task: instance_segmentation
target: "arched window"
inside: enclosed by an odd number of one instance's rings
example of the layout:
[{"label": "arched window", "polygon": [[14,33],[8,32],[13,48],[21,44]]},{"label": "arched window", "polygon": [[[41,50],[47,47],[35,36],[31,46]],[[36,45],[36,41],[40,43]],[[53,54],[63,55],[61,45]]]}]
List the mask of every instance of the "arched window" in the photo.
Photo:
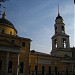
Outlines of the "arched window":
[{"label": "arched window", "polygon": [[25,42],[22,42],[22,46],[25,47]]},{"label": "arched window", "polygon": [[11,43],[14,44],[15,42],[14,38],[13,40],[12,38]]},{"label": "arched window", "polygon": [[62,33],[64,33],[64,26],[62,26]]},{"label": "arched window", "polygon": [[67,39],[63,38],[63,48],[66,48],[66,40]]},{"label": "arched window", "polygon": [[55,39],[54,42],[55,44],[55,48],[57,48],[57,39]]},{"label": "arched window", "polygon": [[0,70],[2,70],[2,60],[0,60]]},{"label": "arched window", "polygon": [[42,74],[44,75],[45,71],[45,66],[42,66]]},{"label": "arched window", "polygon": [[49,75],[51,75],[51,66],[49,66]]},{"label": "arched window", "polygon": [[23,73],[24,69],[24,63],[22,62],[20,62],[20,73]]},{"label": "arched window", "polygon": [[66,75],[68,75],[68,70],[66,68]]},{"label": "arched window", "polygon": [[12,73],[13,62],[11,61],[9,61],[8,66],[8,73]]},{"label": "arched window", "polygon": [[36,74],[37,75],[38,67],[39,66],[35,66],[35,70]]},{"label": "arched window", "polygon": [[10,31],[11,36],[12,35],[12,31]]},{"label": "arched window", "polygon": [[55,75],[57,75],[57,71],[58,73],[57,68],[57,67],[55,67]]}]

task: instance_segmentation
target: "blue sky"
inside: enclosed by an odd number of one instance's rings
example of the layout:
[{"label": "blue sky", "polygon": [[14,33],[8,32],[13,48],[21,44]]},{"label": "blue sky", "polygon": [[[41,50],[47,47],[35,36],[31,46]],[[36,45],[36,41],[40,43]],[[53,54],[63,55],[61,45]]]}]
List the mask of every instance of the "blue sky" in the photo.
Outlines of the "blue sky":
[{"label": "blue sky", "polygon": [[59,3],[60,13],[62,17],[63,17],[66,29],[66,32],[69,36],[70,34],[70,45],[71,47],[75,46],[74,41],[75,41],[74,36],[74,28],[75,30],[74,23],[74,4],[73,0],[10,0],[10,1],[5,3],[7,16],[5,17],[13,23],[18,32],[18,34],[19,36],[32,39],[31,46],[31,50],[33,50],[34,48],[34,50],[46,53],[50,53],[50,52],[52,48],[52,44],[51,37],[53,36],[54,32],[54,28],[55,18],[57,17],[58,5]]}]

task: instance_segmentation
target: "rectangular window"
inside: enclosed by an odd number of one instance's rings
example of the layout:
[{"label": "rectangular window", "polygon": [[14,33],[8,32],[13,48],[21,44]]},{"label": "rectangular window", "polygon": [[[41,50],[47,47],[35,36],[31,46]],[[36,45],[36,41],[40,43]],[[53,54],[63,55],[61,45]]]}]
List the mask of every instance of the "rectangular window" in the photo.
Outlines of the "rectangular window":
[{"label": "rectangular window", "polygon": [[44,75],[45,67],[46,66],[42,66],[42,74]]},{"label": "rectangular window", "polygon": [[51,66],[49,66],[49,75],[51,75]]},{"label": "rectangular window", "polygon": [[11,40],[11,43],[14,44],[15,42],[15,40]]},{"label": "rectangular window", "polygon": [[31,71],[31,65],[29,65],[29,75]]},{"label": "rectangular window", "polygon": [[39,66],[35,66],[35,71],[36,75],[37,75],[38,67]]},{"label": "rectangular window", "polygon": [[2,60],[0,60],[0,70],[2,70]]},{"label": "rectangular window", "polygon": [[55,75],[57,75],[57,67],[55,67]]}]

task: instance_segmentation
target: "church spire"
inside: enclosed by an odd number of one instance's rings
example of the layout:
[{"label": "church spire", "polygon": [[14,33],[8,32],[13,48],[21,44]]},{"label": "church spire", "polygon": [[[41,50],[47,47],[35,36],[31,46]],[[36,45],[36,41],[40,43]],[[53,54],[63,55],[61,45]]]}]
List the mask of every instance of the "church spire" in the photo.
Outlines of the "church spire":
[{"label": "church spire", "polygon": [[5,20],[6,16],[6,7],[4,6],[2,6],[4,10],[2,15],[2,19],[3,17]]},{"label": "church spire", "polygon": [[59,7],[59,3],[58,6],[58,16],[60,16]]},{"label": "church spire", "polygon": [[3,8],[4,12],[1,14],[2,10],[0,9],[0,15],[2,15],[2,18],[5,18],[6,16],[6,11],[5,13],[6,7],[4,5],[5,2],[9,0],[0,0],[0,8],[2,8]]}]

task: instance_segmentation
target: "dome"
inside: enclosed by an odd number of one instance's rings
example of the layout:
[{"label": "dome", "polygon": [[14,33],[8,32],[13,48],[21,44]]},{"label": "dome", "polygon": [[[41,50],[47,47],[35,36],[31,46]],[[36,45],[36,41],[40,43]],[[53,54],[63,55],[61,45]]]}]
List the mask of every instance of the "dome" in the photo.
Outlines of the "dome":
[{"label": "dome", "polygon": [[12,28],[17,32],[17,31],[12,23],[8,20],[4,18],[0,18],[0,23],[3,23],[3,25],[6,25]]}]

